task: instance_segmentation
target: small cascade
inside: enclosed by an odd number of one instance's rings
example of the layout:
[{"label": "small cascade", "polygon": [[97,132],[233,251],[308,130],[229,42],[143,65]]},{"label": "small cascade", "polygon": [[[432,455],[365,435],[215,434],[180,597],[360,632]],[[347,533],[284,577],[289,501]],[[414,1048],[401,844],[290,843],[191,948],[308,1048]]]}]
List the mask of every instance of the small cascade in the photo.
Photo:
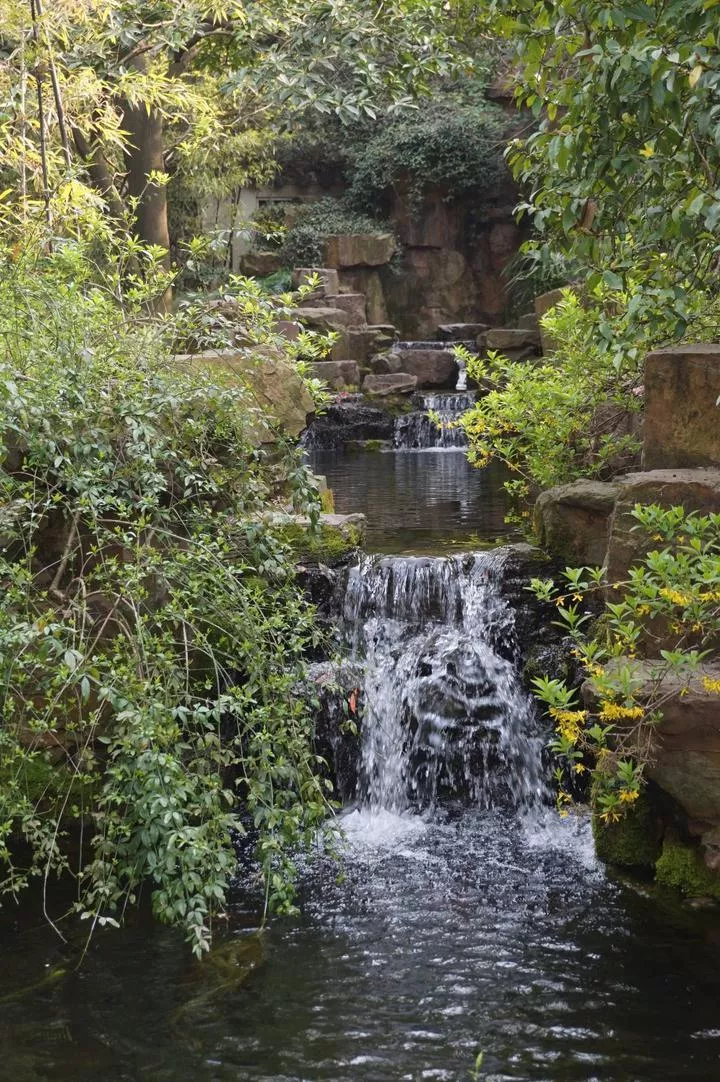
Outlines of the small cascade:
[{"label": "small cascade", "polygon": [[475,351],[477,347],[476,339],[452,339],[448,340],[423,340],[411,341],[397,340],[393,343],[392,352],[406,351],[451,350],[458,346],[462,346],[471,351]]},{"label": "small cascade", "polygon": [[466,431],[458,424],[459,418],[475,403],[475,394],[471,392],[420,394],[420,409],[399,417],[396,421],[394,439],[395,447],[401,449],[450,449],[467,447]]},{"label": "small cascade", "polygon": [[481,807],[530,807],[548,796],[542,761],[542,740],[533,706],[520,684],[515,667],[516,646],[513,616],[502,595],[503,554],[499,551],[446,558],[365,557],[350,572],[344,606],[344,626],[351,655],[364,662],[362,749],[360,788],[362,802],[369,808],[400,812],[410,807],[426,807],[460,796]]}]

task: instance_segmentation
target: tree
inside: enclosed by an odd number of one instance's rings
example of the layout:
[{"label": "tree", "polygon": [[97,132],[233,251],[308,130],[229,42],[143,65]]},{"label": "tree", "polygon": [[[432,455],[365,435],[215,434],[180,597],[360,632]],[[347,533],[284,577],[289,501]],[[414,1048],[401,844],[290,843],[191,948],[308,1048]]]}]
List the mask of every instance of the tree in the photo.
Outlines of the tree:
[{"label": "tree", "polygon": [[663,303],[677,306],[681,318],[687,291],[717,278],[720,209],[720,0],[676,0],[611,4],[570,0],[558,3],[499,0],[491,5],[488,26],[513,45],[520,76],[516,99],[538,119],[537,130],[511,148],[508,160],[532,193],[525,205],[543,242],[581,257],[610,288],[622,288],[628,270],[644,268],[647,280],[667,287]]},{"label": "tree", "polygon": [[[272,133],[312,109],[347,120],[406,105],[426,88],[428,76],[452,65],[441,0],[401,0],[370,4],[361,0],[291,0],[246,3],[202,0],[100,0],[92,5],[60,0],[45,12],[41,0],[0,0],[0,49],[4,55],[1,72],[4,105],[0,121],[11,178],[19,188],[22,214],[29,215],[28,203],[39,196],[49,221],[64,185],[73,184],[73,214],[77,214],[78,180],[98,194],[111,220],[128,223],[146,244],[169,248],[166,189],[168,170],[183,157],[207,161],[222,140],[251,129]],[[247,140],[255,155],[261,155],[266,140]],[[35,97],[29,94],[29,81],[35,82]]]}]

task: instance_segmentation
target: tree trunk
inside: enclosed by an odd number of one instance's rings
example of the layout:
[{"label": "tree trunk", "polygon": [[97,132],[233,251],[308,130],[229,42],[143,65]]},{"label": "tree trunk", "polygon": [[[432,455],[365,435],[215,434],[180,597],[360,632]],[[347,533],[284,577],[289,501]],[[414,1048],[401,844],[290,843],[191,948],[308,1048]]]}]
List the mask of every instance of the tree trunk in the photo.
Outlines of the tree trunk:
[{"label": "tree trunk", "polygon": [[[156,109],[125,103],[123,127],[128,134],[128,146],[125,154],[128,194],[136,200],[135,224],[138,235],[145,244],[162,247],[166,252],[164,264],[170,266],[169,250],[170,246],[168,222],[166,185],[152,183],[149,176],[152,171],[165,172],[163,117]],[[144,74],[148,66],[144,54],[132,59],[131,65]],[[168,289],[157,306],[168,311],[172,292]]]}]

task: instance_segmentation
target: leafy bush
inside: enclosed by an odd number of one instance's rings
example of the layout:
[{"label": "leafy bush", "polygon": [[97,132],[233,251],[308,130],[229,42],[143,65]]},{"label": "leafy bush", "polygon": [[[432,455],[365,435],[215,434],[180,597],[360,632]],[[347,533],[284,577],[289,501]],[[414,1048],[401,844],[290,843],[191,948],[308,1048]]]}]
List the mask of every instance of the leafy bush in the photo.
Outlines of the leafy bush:
[{"label": "leafy bush", "polygon": [[[716,652],[720,630],[720,514],[702,515],[680,507],[636,506],[632,513],[647,540],[661,543],[630,569],[628,581],[612,584],[615,600],[606,602],[604,616],[587,637],[587,600],[603,583],[603,569],[566,569],[560,588],[550,580],[533,580],[532,587],[539,599],[556,601],[560,625],[574,640],[576,653],[593,682],[595,705],[579,704],[577,691],[563,681],[544,678],[533,681],[537,696],[545,703],[557,729],[552,746],[559,759],[560,808],[569,803],[570,776],[585,769],[586,758],[594,763],[594,794],[600,817],[605,823],[616,821],[639,797],[646,767],[655,757],[657,728],[667,699],[680,695],[694,678],[711,694],[720,694],[720,681],[702,672],[702,662]],[[636,659],[640,650],[655,660],[642,665]]]},{"label": "leafy bush", "polygon": [[363,211],[371,211],[385,202],[388,192],[399,184],[404,184],[411,199],[417,202],[426,188],[436,185],[444,186],[450,199],[468,192],[482,193],[499,181],[505,172],[503,161],[503,115],[489,103],[460,106],[452,102],[441,102],[385,123],[358,155],[354,165],[349,198],[352,205]]},{"label": "leafy bush", "polygon": [[345,201],[328,197],[309,205],[301,210],[288,230],[281,251],[285,264],[292,267],[321,265],[324,238],[329,235],[362,233],[381,234],[392,232],[392,227],[388,223],[352,209]]},{"label": "leafy bush", "polygon": [[[70,873],[78,878],[78,909],[93,925],[116,920],[149,881],[157,917],[182,926],[197,954],[209,945],[212,915],[221,906],[235,865],[232,834],[252,823],[268,904],[281,909],[292,906],[293,849],[309,841],[326,812],[325,790],[316,773],[309,708],[295,691],[304,674],[304,656],[316,639],[312,612],[295,584],[286,545],[266,523],[265,512],[291,497],[316,520],[320,502],[294,449],[284,442],[244,388],[218,372],[173,366],[175,323],[143,314],[142,296],[121,303],[95,279],[81,250],[66,244],[53,257],[29,258],[16,250],[0,253],[0,431],[2,435],[0,561],[0,860],[4,868],[0,890],[16,896],[33,877]],[[263,343],[269,337],[269,310],[248,299],[243,333]]]},{"label": "leafy bush", "polygon": [[[511,487],[520,494],[567,482],[580,476],[605,477],[632,463],[638,442],[632,431],[632,415],[642,410],[643,361],[647,351],[673,340],[677,330],[673,311],[669,322],[658,315],[660,298],[645,288],[629,294],[601,283],[592,292],[586,290],[583,299],[567,290],[561,302],[543,318],[543,326],[556,348],[539,363],[513,362],[495,353],[483,359],[464,354],[470,375],[489,390],[462,419],[470,441],[470,459],[481,466],[496,458],[504,462],[518,479]],[[720,304],[700,291],[694,296],[692,309],[686,309],[683,331],[690,340],[716,339],[720,327]]]}]

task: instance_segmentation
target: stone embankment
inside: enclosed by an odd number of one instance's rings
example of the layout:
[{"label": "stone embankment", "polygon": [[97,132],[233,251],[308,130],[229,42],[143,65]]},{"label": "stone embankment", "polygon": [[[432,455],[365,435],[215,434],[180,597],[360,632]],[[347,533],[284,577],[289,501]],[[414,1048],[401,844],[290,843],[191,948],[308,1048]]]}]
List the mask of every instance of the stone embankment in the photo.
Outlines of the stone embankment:
[{"label": "stone embankment", "polygon": [[[686,345],[652,353],[646,358],[642,469],[605,482],[582,480],[541,493],[535,508],[535,530],[543,547],[569,565],[604,565],[609,586],[626,581],[631,568],[643,559],[651,545],[636,528],[632,512],[636,505],[682,506],[688,511],[720,514],[720,345]],[[720,695],[707,688],[720,679],[720,658],[710,656],[692,679],[667,679],[655,759],[648,772],[651,784],[643,807],[620,824],[607,828],[596,825],[599,851],[608,860],[625,865],[653,867],[659,880],[683,889],[687,894],[720,897]],[[649,692],[664,644],[662,636],[641,646],[647,656],[642,664]],[[589,681],[584,687],[586,702],[592,703],[595,690]]]}]

